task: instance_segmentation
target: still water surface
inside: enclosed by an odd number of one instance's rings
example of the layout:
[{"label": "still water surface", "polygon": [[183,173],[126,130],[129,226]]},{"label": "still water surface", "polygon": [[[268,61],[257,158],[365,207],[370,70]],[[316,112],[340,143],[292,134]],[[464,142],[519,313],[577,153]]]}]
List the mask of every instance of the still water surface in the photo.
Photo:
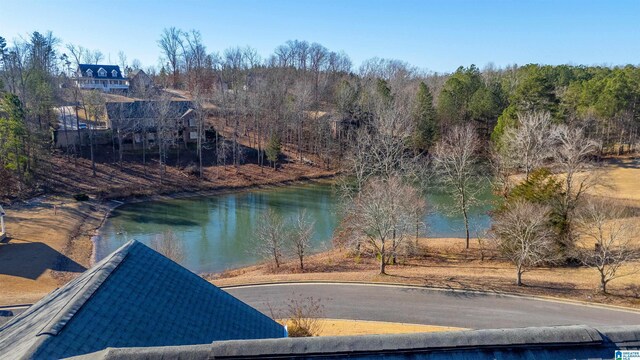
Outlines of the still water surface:
[{"label": "still water surface", "polygon": [[[185,255],[182,265],[197,273],[219,272],[229,269],[253,264],[261,260],[251,249],[257,220],[266,209],[273,208],[285,218],[291,218],[304,208],[315,223],[312,251],[321,251],[330,247],[333,232],[339,222],[338,199],[329,183],[316,183],[211,196],[127,204],[114,210],[100,232],[95,244],[97,259],[102,258],[132,238],[149,245],[155,237],[170,229],[181,242]],[[452,214],[446,210],[451,198],[442,193],[431,193],[426,196],[431,211],[424,219],[428,227],[427,237],[464,237],[464,224],[461,216]],[[487,213],[491,207],[491,194],[487,186],[481,194],[483,204],[473,208],[470,214],[472,236],[487,229],[491,223]]]}]

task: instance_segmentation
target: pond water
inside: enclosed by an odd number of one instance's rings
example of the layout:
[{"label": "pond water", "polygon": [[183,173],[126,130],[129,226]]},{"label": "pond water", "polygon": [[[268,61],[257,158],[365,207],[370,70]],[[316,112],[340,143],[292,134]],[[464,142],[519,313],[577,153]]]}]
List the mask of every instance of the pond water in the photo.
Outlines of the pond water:
[{"label": "pond water", "polygon": [[[332,235],[339,221],[338,208],[338,199],[331,184],[325,183],[308,184],[248,191],[211,196],[127,204],[115,209],[105,223],[95,241],[96,258],[99,260],[132,238],[148,245],[159,235],[170,229],[180,242],[185,255],[182,265],[197,273],[221,272],[227,269],[254,264],[261,260],[252,249],[256,223],[265,209],[272,208],[286,218],[291,218],[304,208],[315,223],[312,251],[320,251],[330,248]],[[464,224],[462,218],[445,210],[451,199],[445,193],[431,193],[426,196],[431,212],[425,216],[428,237],[464,237]],[[487,184],[479,196],[485,203],[473,208],[470,214],[472,236],[487,229],[491,222],[487,213],[491,207],[491,193]]]}]

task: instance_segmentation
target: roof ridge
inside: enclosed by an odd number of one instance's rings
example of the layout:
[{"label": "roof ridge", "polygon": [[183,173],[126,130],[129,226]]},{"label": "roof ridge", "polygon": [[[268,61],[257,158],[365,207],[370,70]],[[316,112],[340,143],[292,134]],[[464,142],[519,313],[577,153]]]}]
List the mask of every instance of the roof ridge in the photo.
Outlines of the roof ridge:
[{"label": "roof ridge", "polygon": [[101,261],[102,264],[98,264],[93,272],[84,277],[89,279],[72,295],[70,301],[57,312],[42,328],[35,336],[46,335],[56,336],[100,287],[104,282],[123,261],[126,257],[132,247],[139,243],[135,240],[131,240],[122,246],[108,257]]},{"label": "roof ridge", "polygon": [[98,64],[84,63],[80,63],[79,66],[106,66],[115,67],[119,67],[119,65],[117,64]]}]

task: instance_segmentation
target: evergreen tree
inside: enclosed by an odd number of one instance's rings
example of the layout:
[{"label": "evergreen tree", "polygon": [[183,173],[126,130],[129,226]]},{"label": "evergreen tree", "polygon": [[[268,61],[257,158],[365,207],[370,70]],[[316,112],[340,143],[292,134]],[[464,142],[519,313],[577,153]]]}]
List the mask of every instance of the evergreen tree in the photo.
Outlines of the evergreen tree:
[{"label": "evergreen tree", "polygon": [[437,136],[437,128],[436,111],[433,104],[433,98],[429,89],[425,83],[421,81],[417,93],[416,106],[414,115],[416,123],[416,132],[414,138],[414,146],[416,149],[425,150],[429,149],[435,141]]},{"label": "evergreen tree", "polygon": [[21,102],[15,94],[6,93],[0,104],[0,166],[6,169],[14,172],[18,182],[18,188],[21,189],[25,178],[25,169],[29,169],[25,165],[28,160],[24,152],[25,147],[24,143],[27,133],[27,129],[25,119],[25,112]]},{"label": "evergreen tree", "polygon": [[277,168],[277,161],[281,151],[281,144],[280,140],[276,135],[272,135],[269,140],[269,141],[265,150],[267,157],[268,161],[272,163],[275,171]]},{"label": "evergreen tree", "polygon": [[472,117],[470,103],[473,96],[480,88],[484,87],[480,72],[474,64],[466,68],[461,66],[446,81],[438,98],[438,115],[442,123],[450,125],[463,124],[467,123]]},{"label": "evergreen tree", "polygon": [[391,92],[391,90],[387,82],[388,81],[386,81],[382,79],[378,79],[376,85],[377,91],[385,106],[386,106],[390,105],[393,100],[393,96]]}]

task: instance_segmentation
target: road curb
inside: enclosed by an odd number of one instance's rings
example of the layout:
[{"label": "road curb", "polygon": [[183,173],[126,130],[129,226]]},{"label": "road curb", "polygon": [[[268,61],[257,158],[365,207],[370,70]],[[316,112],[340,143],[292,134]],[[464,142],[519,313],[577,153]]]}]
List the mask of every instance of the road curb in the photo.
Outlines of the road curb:
[{"label": "road curb", "polygon": [[27,308],[33,305],[34,304],[18,304],[16,305],[10,305],[0,306],[0,310],[5,310],[18,309]]},{"label": "road curb", "polygon": [[[465,294],[470,294],[491,295],[553,302],[614,310],[633,313],[640,313],[640,309],[633,308],[615,305],[604,304],[546,296],[524,295],[516,293],[495,291],[468,290],[443,287],[427,286],[387,282],[374,282],[342,281],[308,280],[303,281],[289,281],[249,283],[234,285],[217,286],[222,289],[227,289],[253,287],[287,285],[312,285],[316,284],[337,285],[383,286],[388,287],[423,289],[437,291],[455,292]],[[0,306],[0,310],[27,308],[34,304],[20,304],[12,305]]]},{"label": "road curb", "polygon": [[640,313],[640,309],[615,305],[596,303],[578,300],[559,298],[550,296],[526,295],[511,292],[472,290],[458,289],[445,287],[427,286],[411,284],[406,284],[390,282],[371,282],[349,281],[303,280],[305,281],[287,281],[250,283],[235,285],[217,286],[222,289],[227,289],[249,287],[286,285],[324,284],[331,285],[350,285],[379,286],[423,289],[437,291],[443,291],[472,294],[492,295],[553,302],[614,310],[635,313]]}]

